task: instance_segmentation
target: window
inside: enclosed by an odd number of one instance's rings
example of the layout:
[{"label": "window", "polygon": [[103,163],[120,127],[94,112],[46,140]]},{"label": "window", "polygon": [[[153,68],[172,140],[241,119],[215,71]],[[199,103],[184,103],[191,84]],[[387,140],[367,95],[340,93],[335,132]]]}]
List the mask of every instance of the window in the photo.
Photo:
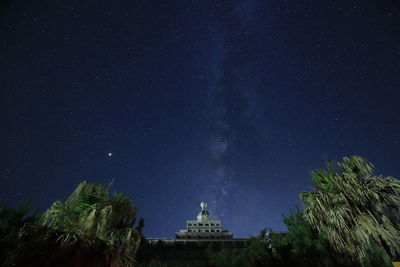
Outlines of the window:
[{"label": "window", "polygon": [[206,228],[205,232],[209,232],[208,228],[207,230]]},{"label": "window", "polygon": [[214,226],[213,222],[212,224],[211,222],[211,226]]},{"label": "window", "polygon": [[199,226],[203,226],[203,224],[199,223]]},{"label": "window", "polygon": [[192,226],[192,224],[190,223],[187,225]]},{"label": "window", "polygon": [[205,224],[205,226],[209,226],[209,224]]},{"label": "window", "polygon": [[213,229],[211,229],[211,232],[215,232],[215,230]]}]

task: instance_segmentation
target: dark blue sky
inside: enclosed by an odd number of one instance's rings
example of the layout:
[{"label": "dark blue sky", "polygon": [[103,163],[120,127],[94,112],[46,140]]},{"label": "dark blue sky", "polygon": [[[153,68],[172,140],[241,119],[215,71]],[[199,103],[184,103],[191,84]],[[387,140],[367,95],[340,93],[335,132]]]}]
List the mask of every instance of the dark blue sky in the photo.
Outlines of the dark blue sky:
[{"label": "dark blue sky", "polygon": [[298,0],[244,1],[38,1],[4,0],[0,5],[0,150],[0,198],[2,203],[14,205],[31,196],[36,207],[47,208],[54,200],[66,198],[81,180],[107,184],[115,177],[112,191],[125,192],[131,195],[138,208],[138,216],[145,218],[145,235],[149,237],[170,237],[198,214],[200,200],[208,201],[211,214],[236,236],[256,235],[262,228],[285,229],[281,215],[296,207],[301,207],[299,192],[311,189],[310,171],[324,166],[326,159],[339,160],[342,156],[361,155],[375,164],[378,174],[400,177],[399,153],[400,143],[400,2],[391,0],[337,1]]}]

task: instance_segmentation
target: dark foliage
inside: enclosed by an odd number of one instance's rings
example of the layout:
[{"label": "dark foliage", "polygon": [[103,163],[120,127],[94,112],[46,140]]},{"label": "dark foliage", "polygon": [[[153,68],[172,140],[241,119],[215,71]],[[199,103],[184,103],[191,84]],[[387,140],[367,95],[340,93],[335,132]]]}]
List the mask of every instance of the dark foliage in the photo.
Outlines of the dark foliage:
[{"label": "dark foliage", "polygon": [[16,209],[14,209],[4,206],[0,206],[0,263],[3,263],[4,266],[10,266],[14,260],[16,256],[15,252],[18,245],[18,237],[20,228],[29,223],[34,223],[37,219],[36,215],[37,211],[32,212],[31,204],[31,200],[28,200],[23,203]]},{"label": "dark foliage", "polygon": [[140,232],[144,225],[144,220],[140,221],[136,230],[134,226],[136,209],[128,195],[119,193],[111,195],[104,186],[82,182],[66,201],[56,201],[37,221],[16,225],[15,245],[13,249],[14,257],[9,260],[12,266],[66,266],[82,267],[95,266],[131,267],[135,266],[135,255],[141,239]]},{"label": "dark foliage", "polygon": [[[256,267],[273,266],[309,266],[322,267],[331,266],[352,267],[362,266],[348,257],[336,252],[330,245],[327,239],[313,231],[301,212],[297,210],[291,212],[289,216],[284,216],[284,221],[288,228],[288,233],[275,233],[271,231],[263,230],[258,237],[252,237],[250,246],[244,249],[224,250],[218,253],[210,253],[210,261],[212,266],[230,267],[239,266],[252,266]],[[370,250],[368,261],[364,262],[364,266],[374,267],[375,266],[392,266],[385,262],[382,253],[378,250]]]}]

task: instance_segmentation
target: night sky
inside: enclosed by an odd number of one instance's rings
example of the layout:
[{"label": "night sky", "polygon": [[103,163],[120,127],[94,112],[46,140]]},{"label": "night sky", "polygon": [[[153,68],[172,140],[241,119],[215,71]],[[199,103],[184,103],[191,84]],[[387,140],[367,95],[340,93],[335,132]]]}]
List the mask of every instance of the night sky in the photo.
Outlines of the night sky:
[{"label": "night sky", "polygon": [[0,6],[0,202],[13,207],[31,196],[34,206],[43,209],[48,208],[54,200],[66,198],[82,180],[108,185],[115,178],[110,191],[129,193],[138,207],[138,217],[146,218],[144,234],[148,237],[171,237],[200,211],[200,200],[206,200],[213,219],[221,219],[224,226],[238,238],[256,234],[263,228],[285,230],[281,215],[300,205],[299,195],[300,191],[312,190],[310,171],[324,166],[326,160],[340,160],[343,156],[360,155],[374,163],[378,174],[400,177],[400,2],[392,0],[334,1],[306,0],[220,1],[142,1],[122,1],[68,0],[62,1],[2,0]]}]

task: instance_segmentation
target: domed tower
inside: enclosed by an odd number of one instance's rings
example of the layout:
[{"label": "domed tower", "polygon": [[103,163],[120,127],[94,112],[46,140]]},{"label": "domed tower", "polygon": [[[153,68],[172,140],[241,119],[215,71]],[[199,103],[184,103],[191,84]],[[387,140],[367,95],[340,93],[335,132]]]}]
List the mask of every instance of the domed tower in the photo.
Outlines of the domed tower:
[{"label": "domed tower", "polygon": [[211,217],[208,211],[206,210],[207,206],[207,202],[203,201],[200,203],[201,209],[201,210],[197,217],[198,222],[203,222],[210,221],[211,219]]}]

